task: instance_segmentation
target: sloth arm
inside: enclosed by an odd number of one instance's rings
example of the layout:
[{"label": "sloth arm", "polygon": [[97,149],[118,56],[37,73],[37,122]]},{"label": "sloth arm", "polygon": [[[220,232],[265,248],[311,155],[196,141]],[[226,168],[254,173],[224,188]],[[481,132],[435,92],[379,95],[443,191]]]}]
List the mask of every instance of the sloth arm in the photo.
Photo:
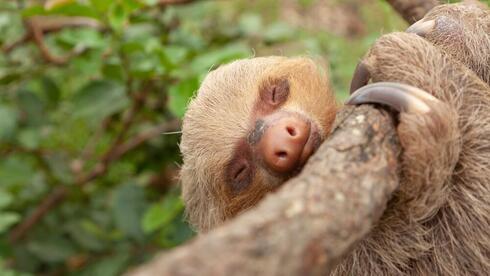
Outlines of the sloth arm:
[{"label": "sloth arm", "polygon": [[[356,91],[347,104],[378,103],[390,106],[400,112],[397,130],[403,150],[402,156],[401,182],[406,185],[400,189],[412,201],[411,214],[418,220],[424,220],[433,215],[447,200],[445,190],[450,184],[453,174],[462,154],[471,159],[471,154],[463,144],[478,144],[487,141],[479,135],[471,135],[471,130],[481,123],[483,117],[489,117],[490,93],[488,86],[471,71],[445,54],[429,42],[414,34],[402,33],[393,33],[382,37],[375,43],[358,67],[354,77],[351,91]],[[373,84],[363,87],[370,80]],[[482,107],[482,102],[488,104]]]}]

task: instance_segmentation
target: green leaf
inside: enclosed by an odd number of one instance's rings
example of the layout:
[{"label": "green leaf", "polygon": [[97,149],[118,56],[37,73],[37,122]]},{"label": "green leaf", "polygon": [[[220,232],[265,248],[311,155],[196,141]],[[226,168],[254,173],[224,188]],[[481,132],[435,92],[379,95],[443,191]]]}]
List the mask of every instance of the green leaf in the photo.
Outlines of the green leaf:
[{"label": "green leaf", "polygon": [[130,14],[140,8],[143,7],[142,3],[139,2],[142,0],[122,0],[122,3],[125,10],[127,14]]},{"label": "green leaf", "polygon": [[222,48],[216,49],[208,52],[200,54],[196,59],[194,59],[190,65],[193,70],[196,74],[204,74],[208,72],[212,67],[238,59],[245,58],[251,56],[250,48],[242,44],[232,44]]},{"label": "green leaf", "polygon": [[37,126],[43,124],[47,119],[45,111],[45,104],[38,95],[29,90],[20,89],[17,93],[17,100],[18,106],[20,110],[24,115],[23,123],[25,123],[29,125],[33,125]]},{"label": "green leaf", "polygon": [[185,60],[187,56],[189,51],[186,48],[173,46],[169,46],[161,49],[158,49],[156,52],[159,58],[160,62],[161,65],[168,70],[176,67],[182,64]]},{"label": "green leaf", "polygon": [[134,53],[141,52],[145,50],[144,44],[140,41],[130,40],[132,41],[127,41],[122,43],[121,46],[121,50],[124,52],[122,53],[129,54]]},{"label": "green leaf", "polygon": [[59,151],[52,154],[45,156],[44,158],[50,169],[52,173],[60,182],[65,183],[71,183],[73,175],[72,174],[69,165],[70,161],[69,157],[61,151]]},{"label": "green leaf", "polygon": [[59,33],[57,40],[62,43],[70,47],[75,47],[75,46],[79,47],[97,49],[103,49],[108,47],[108,43],[100,32],[91,28],[80,28],[78,29],[66,29]]},{"label": "green leaf", "polygon": [[303,8],[307,8],[312,5],[317,1],[315,0],[298,0],[299,6],[300,4]]},{"label": "green leaf", "polygon": [[6,72],[0,72],[0,85],[7,85],[14,82],[18,81],[22,77],[22,73],[20,71],[13,68],[12,69],[8,68]]},{"label": "green leaf", "polygon": [[116,1],[110,6],[109,13],[109,22],[111,27],[117,32],[121,32],[127,22],[129,16],[126,12],[124,8],[119,2],[120,1]]},{"label": "green leaf", "polygon": [[36,128],[26,128],[28,129],[21,130],[19,133],[18,138],[19,144],[23,147],[27,149],[33,150],[38,148],[42,138],[40,131]]},{"label": "green leaf", "polygon": [[275,42],[279,42],[290,39],[290,38],[294,36],[294,28],[293,28],[287,24],[282,22],[278,22],[274,24],[273,24],[266,29],[264,33],[264,39],[268,42],[272,43]]},{"label": "green leaf", "polygon": [[54,8],[48,11],[44,9],[43,5],[33,5],[26,8],[22,11],[22,16],[26,17],[30,17],[38,15],[57,15],[76,16],[89,17],[93,18],[97,18],[98,15],[95,9],[88,5],[81,4],[75,1],[74,2],[54,7]]},{"label": "green leaf", "polygon": [[[5,276],[31,276],[34,274],[29,274],[24,272],[20,272],[9,267],[11,267],[10,261],[3,260],[3,259],[4,258],[0,259],[0,275]],[[23,270],[25,270],[25,267],[22,267]],[[18,265],[17,261],[16,264]]]},{"label": "green leaf", "polygon": [[35,173],[35,169],[31,165],[31,164],[24,159],[19,157],[15,155],[12,155],[0,161],[0,178],[2,181],[2,187],[8,189],[19,186],[23,186],[22,187],[31,181]]},{"label": "green leaf", "polygon": [[73,16],[79,16],[86,17],[97,18],[98,14],[97,11],[90,6],[78,3],[79,2],[74,2],[64,5],[58,6],[48,11],[48,14],[60,15]]},{"label": "green leaf", "polygon": [[183,80],[177,84],[169,88],[169,98],[168,107],[172,113],[179,117],[183,117],[186,110],[187,104],[192,96],[199,86],[199,82],[196,76],[194,78]]},{"label": "green leaf", "polygon": [[57,106],[61,96],[61,92],[58,86],[52,78],[47,77],[43,77],[42,80],[42,87],[49,106],[49,107],[53,108]]},{"label": "green leaf", "polygon": [[98,238],[92,233],[88,231],[83,225],[83,221],[77,221],[73,221],[69,223],[66,227],[67,231],[75,242],[81,247],[88,250],[95,251],[99,252],[104,250],[105,246],[108,246],[102,240]]},{"label": "green leaf", "polygon": [[239,23],[240,29],[243,32],[248,35],[255,35],[259,34],[263,31],[263,27],[261,17],[257,14],[249,14],[249,13],[241,16]]},{"label": "green leaf", "polygon": [[105,78],[116,81],[121,82],[124,80],[124,72],[121,65],[118,61],[110,61],[106,63],[105,62],[102,68],[102,72]]},{"label": "green leaf", "polygon": [[114,0],[90,0],[91,5],[98,11],[102,13],[104,13],[108,10],[110,6],[113,1]]},{"label": "green leaf", "polygon": [[23,17],[29,17],[37,15],[42,15],[46,14],[46,11],[45,11],[43,6],[39,5],[34,5],[22,10],[22,13],[21,13]]},{"label": "green leaf", "polygon": [[96,122],[101,120],[106,117],[122,110],[128,106],[129,100],[126,95],[124,86],[117,82],[105,80],[97,80],[89,83],[77,92],[73,100],[73,116],[76,118],[83,118],[91,122]]},{"label": "green leaf", "polygon": [[130,255],[124,251],[113,256],[107,257],[90,265],[90,266],[81,273],[82,276],[113,276],[120,275],[125,270],[126,266],[130,260]]},{"label": "green leaf", "polygon": [[10,212],[0,212],[0,233],[2,233],[9,229],[10,225],[11,226],[20,220],[20,215],[16,213]]},{"label": "green leaf", "polygon": [[126,53],[132,53],[136,51],[144,51],[148,53],[156,49],[162,48],[162,44],[160,40],[157,35],[159,31],[156,27],[148,24],[144,24],[136,24],[129,27],[125,28],[124,37],[125,41],[122,43],[123,49]]},{"label": "green leaf", "polygon": [[[17,245],[12,248],[12,256],[15,260],[16,264],[16,267],[20,268],[24,271],[28,271],[33,272],[40,266],[42,262],[34,255],[30,253],[25,243],[23,243],[22,246]],[[19,276],[21,275],[17,275],[15,276]],[[32,275],[34,274],[29,274]]]},{"label": "green leaf", "polygon": [[157,241],[160,246],[166,248],[170,248],[179,245],[193,237],[195,233],[192,230],[182,217],[182,213],[181,213],[173,219],[171,223],[170,223],[160,231]]},{"label": "green leaf", "polygon": [[172,46],[168,46],[163,49],[168,58],[172,63],[176,65],[180,64],[184,61],[187,56],[189,51],[186,48],[182,47]]},{"label": "green leaf", "polygon": [[33,254],[38,258],[48,263],[59,263],[64,261],[75,254],[76,250],[70,241],[64,237],[60,236],[56,236],[47,234],[43,239],[39,240],[33,240],[28,243],[28,248],[29,252]]},{"label": "green leaf", "polygon": [[144,237],[141,227],[141,220],[146,206],[146,202],[143,188],[130,182],[129,183],[122,185],[115,190],[113,196],[112,209],[115,222],[117,227],[128,236],[140,241],[142,241]]},{"label": "green leaf", "polygon": [[0,103],[0,140],[8,138],[12,136],[17,126],[17,114],[16,110]]},{"label": "green leaf", "polygon": [[163,200],[163,202],[154,204],[146,211],[143,220],[143,229],[145,233],[149,233],[154,231],[167,225],[176,217],[180,214],[184,207],[184,206],[179,196],[175,194],[168,194]]},{"label": "green leaf", "polygon": [[100,225],[90,220],[84,219],[81,222],[81,227],[86,231],[91,234],[95,236],[104,236],[104,231]]},{"label": "green leaf", "polygon": [[2,190],[0,190],[0,209],[2,209],[6,207],[13,201],[13,197],[8,193]]},{"label": "green leaf", "polygon": [[156,5],[159,1],[157,0],[141,0],[145,5],[152,6]]},{"label": "green leaf", "polygon": [[159,72],[159,64],[158,59],[154,58],[150,58],[150,56],[140,53],[132,56],[130,64],[131,64],[130,68],[130,72],[132,76],[140,79],[147,79],[152,77]]}]

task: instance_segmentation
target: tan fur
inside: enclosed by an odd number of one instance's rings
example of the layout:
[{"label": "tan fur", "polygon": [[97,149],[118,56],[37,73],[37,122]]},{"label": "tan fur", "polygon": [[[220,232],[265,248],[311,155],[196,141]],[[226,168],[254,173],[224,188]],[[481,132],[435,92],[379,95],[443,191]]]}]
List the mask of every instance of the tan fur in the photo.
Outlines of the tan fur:
[{"label": "tan fur", "polygon": [[[482,79],[488,82],[488,63],[490,52],[457,39],[452,45],[450,39],[440,40],[429,37],[422,38],[413,34],[395,33],[381,37],[374,45],[364,59],[374,82],[387,81],[409,84],[429,92],[444,103],[432,106],[430,114],[401,114],[398,132],[403,147],[400,189],[394,195],[381,219],[370,234],[340,263],[331,275],[486,275],[490,270],[490,88]],[[295,59],[272,57],[243,60],[224,66],[209,74],[189,108],[184,121],[184,130],[181,147],[184,157],[182,172],[183,195],[189,220],[199,231],[205,231],[220,224],[228,218],[256,203],[265,193],[274,189],[258,176],[248,191],[235,198],[228,192],[221,173],[235,141],[246,134],[250,127],[248,118],[257,95],[258,85],[268,78],[286,75],[293,80],[294,95],[284,108],[305,112],[326,127],[331,122],[334,103],[324,74],[318,74],[313,62],[305,58]],[[470,27],[483,21],[473,21],[466,27],[478,30],[486,26]],[[479,41],[469,40],[475,45]]]},{"label": "tan fur", "polygon": [[283,109],[296,112],[308,117],[321,127],[322,134],[324,138],[335,117],[336,105],[326,74],[325,69],[310,59],[300,58],[269,57],[242,60],[223,66],[209,73],[203,82],[196,96],[190,104],[184,119],[181,147],[184,163],[181,172],[182,192],[189,221],[200,231],[205,231],[253,205],[267,193],[278,187],[267,183],[272,181],[265,172],[257,173],[253,183],[245,192],[232,196],[224,181],[222,172],[237,140],[247,135],[252,123],[249,119],[261,84],[278,77],[288,77],[291,93]]}]

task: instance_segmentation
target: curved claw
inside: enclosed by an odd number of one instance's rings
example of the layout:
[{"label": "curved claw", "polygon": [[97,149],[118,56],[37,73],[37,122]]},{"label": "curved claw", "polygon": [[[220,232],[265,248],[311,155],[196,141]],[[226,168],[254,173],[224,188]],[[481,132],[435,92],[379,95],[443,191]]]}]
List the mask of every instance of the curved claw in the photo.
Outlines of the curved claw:
[{"label": "curved claw", "polygon": [[377,103],[387,105],[400,112],[426,113],[431,110],[431,102],[435,103],[439,101],[427,92],[418,88],[408,85],[398,83],[386,82],[379,82],[364,86],[353,93],[346,103],[348,105],[357,105],[367,103]]},{"label": "curved claw", "polygon": [[424,37],[435,28],[435,20],[424,21],[424,19],[423,19],[416,22],[409,27],[406,31],[408,33],[413,33],[418,35],[422,37]]},{"label": "curved claw", "polygon": [[352,79],[350,89],[350,94],[354,93],[355,91],[364,86],[367,85],[371,77],[371,75],[365,64],[361,61],[362,62],[359,62],[354,72],[353,78]]}]

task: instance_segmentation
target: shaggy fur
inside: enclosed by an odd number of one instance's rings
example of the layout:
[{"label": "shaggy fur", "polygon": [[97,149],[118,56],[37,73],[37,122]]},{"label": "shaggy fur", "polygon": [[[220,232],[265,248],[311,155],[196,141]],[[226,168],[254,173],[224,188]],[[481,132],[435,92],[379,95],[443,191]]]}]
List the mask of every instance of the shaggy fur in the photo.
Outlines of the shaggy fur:
[{"label": "shaggy fur", "polygon": [[[333,270],[332,275],[435,275],[486,275],[490,270],[490,89],[488,82],[489,47],[481,50],[480,45],[488,45],[488,24],[470,17],[460,5],[436,8],[428,17],[444,14],[448,17],[440,22],[452,22],[470,33],[454,33],[455,28],[449,29],[457,39],[441,39],[444,28],[422,38],[414,34],[396,33],[383,36],[373,46],[363,61],[370,73],[373,82],[386,81],[404,83],[423,89],[442,101],[432,106],[432,112],[424,114],[401,113],[398,133],[403,149],[400,188],[394,195],[381,219],[370,234]],[[257,178],[248,190],[238,196],[233,196],[225,185],[222,173],[236,142],[250,130],[250,118],[259,85],[273,76],[286,76],[292,80],[293,95],[284,108],[299,111],[319,122],[325,136],[328,132],[336,108],[325,75],[320,73],[313,62],[305,58],[295,59],[271,57],[238,61],[211,72],[203,83],[196,98],[192,102],[184,120],[183,135],[181,146],[184,158],[182,173],[183,195],[189,220],[201,232],[218,225],[241,210],[254,205],[266,192],[274,190],[267,182],[268,178]],[[489,15],[478,10],[475,14]],[[451,9],[459,12],[449,13]]]},{"label": "shaggy fur", "polygon": [[445,103],[444,107],[436,107],[430,115],[401,114],[398,132],[403,149],[401,179],[400,186],[378,224],[369,236],[338,266],[332,275],[362,275],[367,271],[373,275],[485,275],[490,269],[490,117],[490,88],[470,70],[425,40],[413,34],[395,33],[381,37],[371,49],[364,60],[371,74],[373,82],[384,81],[405,83],[423,89]]},{"label": "shaggy fur", "polygon": [[182,192],[188,219],[198,231],[205,231],[219,224],[243,210],[254,205],[267,193],[276,189],[277,179],[263,170],[256,173],[253,183],[239,194],[233,193],[225,181],[223,172],[238,141],[247,136],[254,123],[250,119],[261,86],[279,78],[288,78],[290,87],[290,93],[287,101],[280,110],[296,112],[310,119],[319,126],[322,138],[326,136],[334,119],[337,108],[325,69],[311,59],[301,58],[269,57],[240,60],[223,66],[209,73],[203,82],[196,97],[190,103],[184,119],[181,146],[184,162],[181,173]]},{"label": "shaggy fur", "polygon": [[466,65],[488,84],[490,84],[490,10],[484,4],[476,2],[469,2],[467,3],[438,6],[431,10],[422,20],[424,22],[435,20],[434,28],[423,36],[432,43],[455,59]]}]

